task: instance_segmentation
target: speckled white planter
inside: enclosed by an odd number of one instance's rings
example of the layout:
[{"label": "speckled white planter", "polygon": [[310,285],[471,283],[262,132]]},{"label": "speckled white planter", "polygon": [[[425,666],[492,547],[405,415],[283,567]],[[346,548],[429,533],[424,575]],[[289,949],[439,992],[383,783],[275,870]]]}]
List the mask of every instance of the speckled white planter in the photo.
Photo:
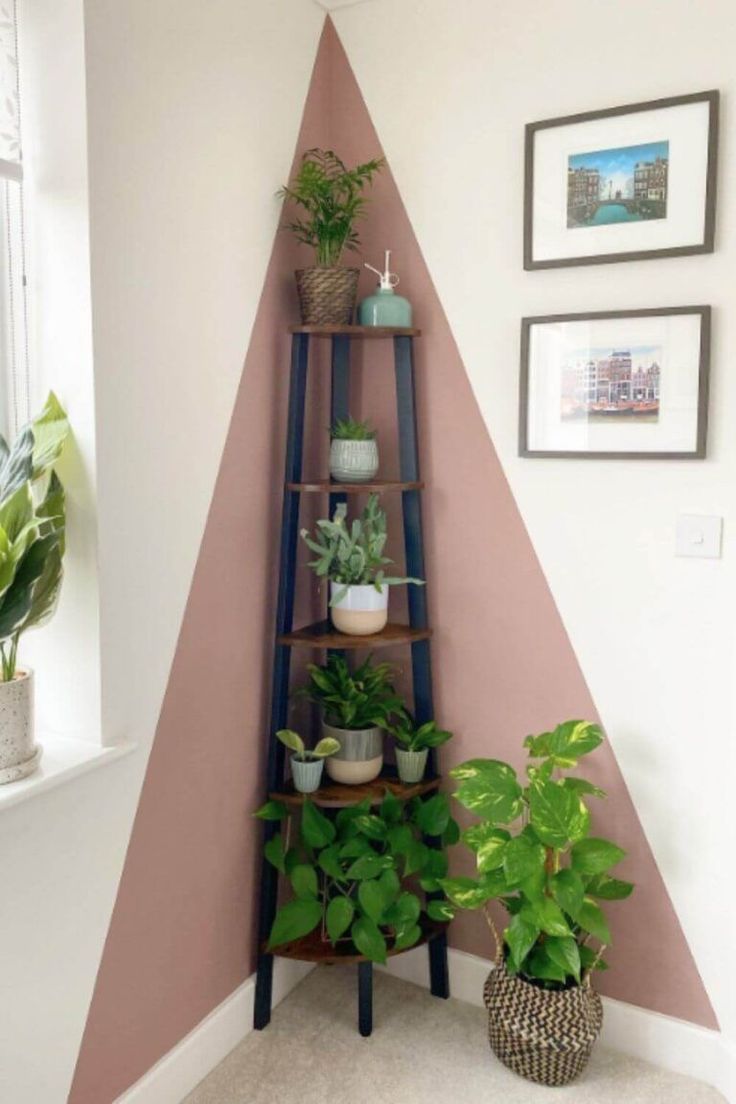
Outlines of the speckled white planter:
[{"label": "speckled white planter", "polygon": [[340,482],[353,483],[361,483],[370,481],[376,475],[379,465],[379,458],[376,440],[355,440],[333,439],[331,443],[330,456],[330,471],[333,478]]},{"label": "speckled white planter", "polygon": [[33,690],[33,671],[17,671],[16,677],[11,682],[0,682],[0,784],[17,781],[33,773],[37,769],[43,749],[34,745]]}]

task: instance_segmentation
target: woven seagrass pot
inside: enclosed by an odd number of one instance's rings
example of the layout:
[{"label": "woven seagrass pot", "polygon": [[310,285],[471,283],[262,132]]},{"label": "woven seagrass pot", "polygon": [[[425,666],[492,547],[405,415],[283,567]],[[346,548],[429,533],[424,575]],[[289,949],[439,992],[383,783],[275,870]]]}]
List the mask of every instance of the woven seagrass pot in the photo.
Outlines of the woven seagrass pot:
[{"label": "woven seagrass pot", "polygon": [[497,962],[484,985],[484,1002],[489,1012],[489,1039],[492,1050],[507,1067],[529,1080],[549,1086],[565,1085],[577,1077],[585,1068],[601,1029],[603,1013],[600,997],[586,980],[582,985],[559,991],[545,990],[508,973],[503,962]]},{"label": "woven seagrass pot", "polygon": [[356,303],[358,282],[360,270],[356,268],[314,266],[295,271],[302,323],[306,325],[348,325],[352,323]]}]

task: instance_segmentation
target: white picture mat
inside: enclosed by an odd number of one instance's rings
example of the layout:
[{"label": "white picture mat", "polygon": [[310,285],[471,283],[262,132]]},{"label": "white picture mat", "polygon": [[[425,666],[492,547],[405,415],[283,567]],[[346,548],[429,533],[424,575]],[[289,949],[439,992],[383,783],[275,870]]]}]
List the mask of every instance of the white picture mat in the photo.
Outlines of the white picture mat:
[{"label": "white picture mat", "polygon": [[[540,129],[534,133],[533,230],[532,259],[539,261],[613,253],[662,249],[703,244],[707,177],[710,102],[700,101],[673,107],[656,109]],[[667,213],[666,218],[567,229],[567,193],[568,159],[573,155],[661,141],[669,141]]]},{"label": "white picture mat", "polygon": [[[701,318],[699,314],[689,314],[535,323],[530,326],[527,401],[527,447],[528,451],[604,452],[694,452],[697,443]],[[562,372],[567,362],[579,359],[581,349],[618,349],[646,345],[661,347],[659,416],[656,424],[612,419],[589,423],[584,419],[563,421],[561,412]]]}]

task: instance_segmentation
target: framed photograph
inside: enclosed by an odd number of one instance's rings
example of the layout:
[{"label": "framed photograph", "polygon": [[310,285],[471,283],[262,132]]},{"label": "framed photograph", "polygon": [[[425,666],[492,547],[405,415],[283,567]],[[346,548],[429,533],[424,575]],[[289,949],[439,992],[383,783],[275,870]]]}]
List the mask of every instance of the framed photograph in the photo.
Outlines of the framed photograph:
[{"label": "framed photograph", "polygon": [[713,252],[716,197],[717,133],[719,92],[709,91],[530,123],[526,126],[525,176],[524,268],[535,269]]},{"label": "framed photograph", "polygon": [[706,306],[565,314],[522,319],[520,397],[519,454],[524,457],[674,459],[704,458],[706,445],[710,327],[710,308]]}]

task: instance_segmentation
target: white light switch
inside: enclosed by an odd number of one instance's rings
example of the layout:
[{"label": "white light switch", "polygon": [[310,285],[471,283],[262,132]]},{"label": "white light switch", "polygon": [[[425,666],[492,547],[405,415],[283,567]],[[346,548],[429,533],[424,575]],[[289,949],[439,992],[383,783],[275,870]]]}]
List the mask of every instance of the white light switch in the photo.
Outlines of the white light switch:
[{"label": "white light switch", "polygon": [[722,534],[722,518],[717,516],[685,515],[680,515],[677,520],[676,533],[676,556],[684,557],[720,558],[721,554]]}]

